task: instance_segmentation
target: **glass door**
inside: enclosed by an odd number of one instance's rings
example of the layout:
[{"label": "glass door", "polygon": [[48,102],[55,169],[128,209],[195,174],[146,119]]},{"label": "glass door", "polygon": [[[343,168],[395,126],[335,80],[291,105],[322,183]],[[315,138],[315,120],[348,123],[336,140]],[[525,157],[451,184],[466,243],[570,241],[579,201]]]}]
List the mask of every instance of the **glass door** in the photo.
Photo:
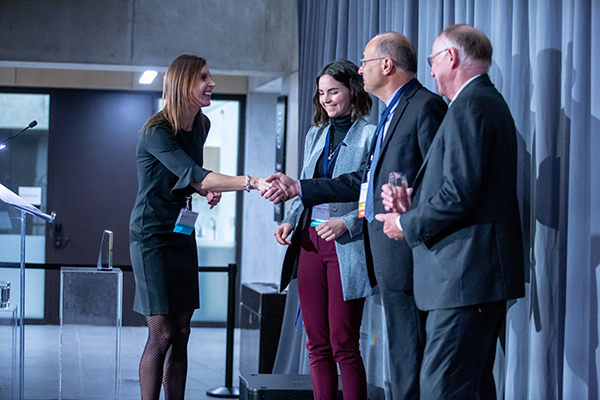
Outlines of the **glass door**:
[{"label": "glass door", "polygon": [[[235,241],[236,223],[236,192],[223,193],[220,203],[210,211],[206,198],[194,194],[192,203],[193,210],[199,213],[195,229],[198,252],[199,266],[226,266],[230,263],[236,263],[236,245]],[[204,149],[204,167],[215,172],[237,176],[238,156],[238,142],[240,118],[240,102],[229,100],[212,100],[210,107],[203,108],[203,112],[207,115],[211,122],[211,128]],[[228,274],[220,272],[200,272],[199,276],[201,308],[194,313],[191,321],[226,321],[227,307]]]},{"label": "glass door", "polygon": [[[0,93],[0,143],[4,142],[5,147],[0,149],[0,183],[46,213],[46,195],[47,171],[49,115],[50,95],[44,94]],[[11,305],[19,306],[20,286],[19,264],[20,260],[20,212],[13,213],[4,202],[0,207],[0,262],[6,267],[0,268],[0,281],[9,281],[11,285]],[[26,279],[25,318],[44,318],[44,297],[45,271],[41,270],[26,270]],[[27,215],[25,263],[45,263],[45,221]],[[38,121],[36,126],[23,132],[17,136],[13,136],[34,121]]]}]

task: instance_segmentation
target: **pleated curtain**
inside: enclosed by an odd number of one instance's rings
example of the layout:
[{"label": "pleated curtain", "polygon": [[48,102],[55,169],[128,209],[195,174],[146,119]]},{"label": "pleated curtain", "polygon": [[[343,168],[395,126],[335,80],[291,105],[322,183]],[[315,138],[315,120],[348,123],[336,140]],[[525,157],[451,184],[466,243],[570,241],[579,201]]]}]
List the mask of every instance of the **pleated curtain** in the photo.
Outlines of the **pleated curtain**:
[{"label": "pleated curtain", "polygon": [[[499,398],[514,399],[595,399],[599,398],[598,377],[598,290],[600,255],[600,1],[590,0],[412,0],[298,0],[299,34],[299,160],[302,160],[304,137],[311,124],[316,73],[325,63],[342,57],[358,64],[366,43],[378,33],[397,31],[408,37],[417,49],[419,63],[417,78],[432,91],[438,91],[426,60],[434,40],[446,26],[458,23],[470,24],[490,37],[494,50],[490,77],[509,105],[519,133],[519,199],[522,216],[526,262],[526,297],[509,303],[506,327],[499,341],[495,372]],[[367,369],[369,382],[382,388],[387,386],[384,321],[379,300],[374,296],[368,300],[363,322],[361,348]],[[301,365],[294,372],[308,373],[307,357],[299,357]],[[375,99],[370,121],[375,123],[381,104]]]}]

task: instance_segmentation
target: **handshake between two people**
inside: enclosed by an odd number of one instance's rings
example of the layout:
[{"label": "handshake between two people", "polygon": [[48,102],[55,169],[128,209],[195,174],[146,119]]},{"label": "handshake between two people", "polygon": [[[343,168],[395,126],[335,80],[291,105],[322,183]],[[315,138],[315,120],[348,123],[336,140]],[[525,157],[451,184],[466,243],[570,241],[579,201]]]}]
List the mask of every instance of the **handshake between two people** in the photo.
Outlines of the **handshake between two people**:
[{"label": "handshake between two people", "polygon": [[[383,232],[389,237],[396,240],[401,240],[404,238],[403,233],[398,227],[396,223],[399,216],[409,211],[411,207],[411,202],[412,188],[409,188],[405,179],[400,179],[400,182],[396,183],[397,173],[390,173],[395,179],[390,179],[390,183],[382,185],[382,194],[384,208],[388,212],[375,215],[376,220],[383,222]],[[281,203],[294,198],[298,196],[300,192],[300,182],[282,173],[277,173],[271,175],[265,179],[266,184],[260,191],[260,195],[275,204]],[[281,225],[275,233],[277,241],[281,244],[291,244],[286,240],[293,227]],[[330,232],[328,240],[333,240],[337,235]]]},{"label": "handshake between two people", "polygon": [[260,191],[260,194],[266,199],[276,204],[282,203],[298,196],[300,188],[299,181],[289,177],[281,172],[273,174],[264,179],[266,184]]},{"label": "handshake between two people", "polygon": [[[266,178],[265,183],[271,186],[265,190],[260,190],[263,197],[276,204],[289,200],[296,197],[300,194],[300,186],[299,181],[291,178],[282,173],[276,173]],[[343,235],[349,229],[343,219],[339,218],[333,218],[326,221],[321,221],[314,226],[317,234],[320,238],[326,241],[331,241]],[[282,245],[290,245],[292,241],[288,240],[290,234],[294,229],[290,223],[284,222],[275,230],[274,235],[278,243]]]}]

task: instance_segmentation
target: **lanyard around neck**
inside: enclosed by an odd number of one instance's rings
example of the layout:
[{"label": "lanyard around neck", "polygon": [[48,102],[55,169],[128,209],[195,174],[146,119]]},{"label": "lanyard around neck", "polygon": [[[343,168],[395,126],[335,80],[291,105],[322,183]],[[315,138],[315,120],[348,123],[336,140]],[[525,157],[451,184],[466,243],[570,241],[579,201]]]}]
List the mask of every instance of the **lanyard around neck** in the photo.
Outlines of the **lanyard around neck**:
[{"label": "lanyard around neck", "polygon": [[329,132],[326,136],[326,142],[323,150],[327,149],[328,154],[325,158],[325,154],[323,154],[323,165],[322,176],[327,177],[329,173],[331,167],[334,163],[339,153],[341,148],[344,143],[344,139],[340,142],[334,151],[332,153],[332,143],[331,138],[333,134],[333,130],[330,125]]}]

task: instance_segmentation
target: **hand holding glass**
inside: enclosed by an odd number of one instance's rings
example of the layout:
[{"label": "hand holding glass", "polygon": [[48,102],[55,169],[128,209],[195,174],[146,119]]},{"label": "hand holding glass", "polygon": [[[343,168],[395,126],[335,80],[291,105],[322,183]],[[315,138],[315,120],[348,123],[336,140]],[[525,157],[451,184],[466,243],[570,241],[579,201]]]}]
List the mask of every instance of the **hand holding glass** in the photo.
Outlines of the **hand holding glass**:
[{"label": "hand holding glass", "polygon": [[382,191],[383,203],[385,207],[386,211],[393,211],[401,214],[406,212],[410,209],[412,188],[409,188],[405,175],[399,172],[390,172],[388,180],[388,184],[383,186]]}]

